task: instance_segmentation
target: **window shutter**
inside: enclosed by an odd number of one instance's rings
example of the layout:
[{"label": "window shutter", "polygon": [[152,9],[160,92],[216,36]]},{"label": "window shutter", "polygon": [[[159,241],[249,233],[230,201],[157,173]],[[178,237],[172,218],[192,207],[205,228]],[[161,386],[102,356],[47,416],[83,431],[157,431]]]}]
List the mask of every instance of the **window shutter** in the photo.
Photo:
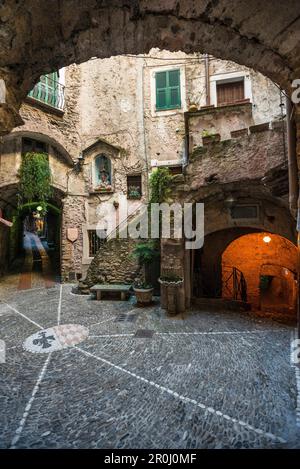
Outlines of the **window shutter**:
[{"label": "window shutter", "polygon": [[156,110],[162,110],[173,109],[181,107],[180,84],[180,70],[176,69],[177,70],[171,70],[164,72],[156,72]]},{"label": "window shutter", "polygon": [[167,107],[167,96],[166,89],[157,89],[157,97],[156,104],[158,109],[163,109]]},{"label": "window shutter", "polygon": [[241,81],[217,84],[217,99],[218,105],[226,104],[230,104],[244,99],[244,80],[239,80]]}]

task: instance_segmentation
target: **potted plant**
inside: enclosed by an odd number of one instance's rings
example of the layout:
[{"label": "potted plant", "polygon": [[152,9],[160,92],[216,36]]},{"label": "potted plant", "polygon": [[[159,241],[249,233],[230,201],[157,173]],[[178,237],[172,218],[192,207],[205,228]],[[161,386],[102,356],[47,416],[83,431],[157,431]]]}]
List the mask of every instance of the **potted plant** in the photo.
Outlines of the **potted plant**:
[{"label": "potted plant", "polygon": [[134,284],[133,287],[137,299],[137,303],[141,305],[146,305],[152,303],[153,290],[153,286],[146,281],[146,266],[150,264],[158,254],[157,250],[154,243],[150,241],[146,242],[137,244],[134,250],[132,255],[138,260],[142,270],[141,275],[141,279]]},{"label": "potted plant", "polygon": [[214,133],[204,129],[202,132],[202,139],[203,145],[207,145],[216,142],[220,142],[221,138],[221,135],[218,133]]},{"label": "potted plant", "polygon": [[139,199],[141,198],[141,194],[139,186],[129,186],[128,191],[128,198],[131,199]]}]

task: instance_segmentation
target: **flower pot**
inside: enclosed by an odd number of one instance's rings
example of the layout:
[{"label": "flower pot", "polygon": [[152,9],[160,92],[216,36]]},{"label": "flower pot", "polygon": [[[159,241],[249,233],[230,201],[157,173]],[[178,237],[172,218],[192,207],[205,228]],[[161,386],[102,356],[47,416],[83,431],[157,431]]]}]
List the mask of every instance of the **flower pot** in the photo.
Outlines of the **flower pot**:
[{"label": "flower pot", "polygon": [[213,135],[202,136],[202,139],[203,145],[208,145],[213,143],[217,143],[220,142],[221,138],[221,135],[219,134],[211,134]]},{"label": "flower pot", "polygon": [[142,288],[134,287],[133,290],[134,290],[137,301],[137,303],[143,305],[147,305],[151,303],[152,302],[153,290],[155,289],[151,288]]}]

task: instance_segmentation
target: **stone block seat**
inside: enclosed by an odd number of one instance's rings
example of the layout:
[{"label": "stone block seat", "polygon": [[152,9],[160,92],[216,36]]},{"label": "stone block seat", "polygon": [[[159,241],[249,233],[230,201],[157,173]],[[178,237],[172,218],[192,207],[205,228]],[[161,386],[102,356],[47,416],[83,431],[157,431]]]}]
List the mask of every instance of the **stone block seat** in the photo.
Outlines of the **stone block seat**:
[{"label": "stone block seat", "polygon": [[102,294],[105,293],[120,293],[121,300],[126,300],[128,297],[132,286],[127,284],[97,284],[90,288],[91,293],[96,293],[96,297],[97,301],[102,299]]}]

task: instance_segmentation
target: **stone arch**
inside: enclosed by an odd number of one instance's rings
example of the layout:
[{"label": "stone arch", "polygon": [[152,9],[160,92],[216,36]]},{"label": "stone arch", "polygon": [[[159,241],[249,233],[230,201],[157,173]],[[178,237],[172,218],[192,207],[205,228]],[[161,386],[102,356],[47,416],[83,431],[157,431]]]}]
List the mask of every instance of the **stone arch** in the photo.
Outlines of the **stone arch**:
[{"label": "stone arch", "polygon": [[3,138],[4,142],[15,139],[25,138],[27,137],[33,139],[39,140],[48,144],[56,148],[61,155],[64,159],[67,165],[73,166],[74,162],[72,158],[71,153],[65,148],[64,144],[61,140],[61,134],[55,135],[55,137],[44,133],[44,127],[43,127],[37,131],[33,131],[25,129],[17,129]]},{"label": "stone arch", "polygon": [[145,0],[130,2],[126,0],[117,0],[113,2],[98,2],[87,0],[83,3],[58,2],[50,13],[47,0],[37,2],[23,0],[17,4],[3,5],[1,11],[4,24],[3,44],[0,55],[0,78],[5,82],[4,105],[1,110],[2,124],[1,132],[7,132],[20,122],[18,111],[21,101],[42,75],[73,63],[81,63],[95,56],[100,58],[109,57],[113,55],[147,53],[153,47],[177,51],[210,53],[217,57],[228,59],[255,69],[272,79],[289,91],[292,78],[297,78],[300,70],[298,59],[300,47],[298,41],[299,16],[300,6],[298,0],[286,0],[284,9],[280,0],[269,2],[261,2],[257,0],[241,0],[233,7],[231,2],[224,0],[203,1],[185,0],[186,1],[171,0],[167,2]]}]

